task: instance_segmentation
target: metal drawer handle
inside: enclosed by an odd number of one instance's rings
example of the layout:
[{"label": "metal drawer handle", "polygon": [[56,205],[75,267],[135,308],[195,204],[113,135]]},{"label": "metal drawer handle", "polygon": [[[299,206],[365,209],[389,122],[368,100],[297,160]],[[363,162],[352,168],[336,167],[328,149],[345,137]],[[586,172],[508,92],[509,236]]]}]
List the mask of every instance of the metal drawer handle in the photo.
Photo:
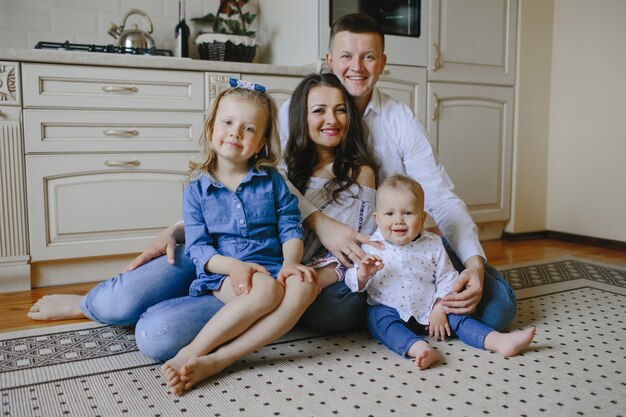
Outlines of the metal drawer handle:
[{"label": "metal drawer handle", "polygon": [[137,136],[139,135],[139,131],[135,129],[129,130],[125,130],[105,129],[107,130],[103,130],[103,135],[107,136],[118,137],[128,137]]},{"label": "metal drawer handle", "polygon": [[102,91],[106,93],[136,93],[138,92],[138,88],[134,86],[102,86]]},{"label": "metal drawer handle", "polygon": [[141,162],[139,160],[125,161],[116,161],[107,160],[103,163],[107,166],[112,167],[137,166],[141,166]]}]

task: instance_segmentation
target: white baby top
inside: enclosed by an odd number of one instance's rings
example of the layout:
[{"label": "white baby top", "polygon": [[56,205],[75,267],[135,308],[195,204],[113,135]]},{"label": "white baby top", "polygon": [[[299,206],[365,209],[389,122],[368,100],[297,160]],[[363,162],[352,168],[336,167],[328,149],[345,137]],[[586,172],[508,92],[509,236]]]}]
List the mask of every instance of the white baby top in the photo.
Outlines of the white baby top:
[{"label": "white baby top", "polygon": [[395,245],[385,240],[378,228],[372,236],[371,240],[384,242],[385,249],[381,250],[369,245],[363,245],[363,250],[367,253],[379,255],[384,262],[384,268],[369,279],[363,289],[358,289],[357,266],[348,270],[345,277],[345,283],[354,292],[367,291],[369,305],[382,304],[396,309],[403,320],[408,321],[412,316],[421,324],[425,325],[429,323],[429,315],[436,300],[450,293],[453,285],[459,275],[450,260],[439,236],[427,231],[422,231],[419,237],[410,243],[402,246]]}]

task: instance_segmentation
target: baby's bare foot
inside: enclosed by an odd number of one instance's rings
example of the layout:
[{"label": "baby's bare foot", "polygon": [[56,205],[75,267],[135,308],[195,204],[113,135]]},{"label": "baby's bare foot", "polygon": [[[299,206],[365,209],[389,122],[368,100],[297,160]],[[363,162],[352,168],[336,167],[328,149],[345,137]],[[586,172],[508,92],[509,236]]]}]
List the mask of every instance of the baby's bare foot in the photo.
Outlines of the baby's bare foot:
[{"label": "baby's bare foot", "polygon": [[184,382],[184,390],[188,390],[195,385],[203,380],[219,373],[227,367],[229,363],[220,359],[218,354],[211,354],[209,355],[203,356],[189,360],[181,369],[181,378]]},{"label": "baby's bare foot", "polygon": [[170,391],[173,394],[178,395],[182,393],[186,384],[181,377],[182,368],[188,361],[194,358],[194,356],[190,354],[183,347],[177,354],[177,355],[164,363],[161,368],[161,372],[165,378]]},{"label": "baby's bare foot", "polygon": [[409,352],[409,356],[415,357],[415,364],[418,369],[423,370],[428,368],[441,360],[439,353],[432,348],[427,342],[423,341],[417,341],[411,348]]},{"label": "baby's bare foot", "polygon": [[27,314],[28,317],[34,320],[58,320],[84,318],[86,318],[80,309],[80,304],[83,296],[70,294],[55,294],[51,295],[47,295],[41,298],[32,306]]},{"label": "baby's bare foot", "polygon": [[495,331],[488,334],[485,340],[485,348],[499,353],[505,357],[511,357],[516,355],[529,346],[535,336],[536,330],[535,326],[527,329],[515,331],[508,333],[500,333]]}]

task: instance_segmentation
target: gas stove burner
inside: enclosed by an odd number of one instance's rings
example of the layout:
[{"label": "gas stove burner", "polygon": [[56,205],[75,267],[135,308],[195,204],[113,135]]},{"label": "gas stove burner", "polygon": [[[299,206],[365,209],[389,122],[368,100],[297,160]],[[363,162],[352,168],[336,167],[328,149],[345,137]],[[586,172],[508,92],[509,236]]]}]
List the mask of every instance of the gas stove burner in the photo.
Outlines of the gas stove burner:
[{"label": "gas stove burner", "polygon": [[91,52],[112,53],[123,54],[142,55],[173,56],[172,50],[156,49],[155,47],[147,48],[122,47],[109,44],[107,45],[83,44],[70,43],[69,41],[63,42],[55,42],[39,41],[34,49],[54,49],[64,51],[74,51]]}]

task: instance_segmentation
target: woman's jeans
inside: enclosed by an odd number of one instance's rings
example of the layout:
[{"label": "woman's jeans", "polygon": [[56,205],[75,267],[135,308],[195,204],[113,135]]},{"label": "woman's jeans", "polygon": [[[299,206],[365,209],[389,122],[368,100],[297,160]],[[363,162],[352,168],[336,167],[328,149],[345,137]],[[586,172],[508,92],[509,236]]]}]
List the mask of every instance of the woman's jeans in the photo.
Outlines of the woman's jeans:
[{"label": "woman's jeans", "polygon": [[[373,337],[398,354],[406,357],[413,344],[419,341],[425,341],[425,327],[412,318],[407,322],[403,321],[395,308],[380,304],[368,306],[368,326]],[[452,334],[468,345],[480,349],[484,349],[484,342],[487,335],[494,330],[472,317],[473,316],[449,314],[448,321]]]},{"label": "woman's jeans", "polygon": [[[190,343],[203,327],[224,304],[211,294],[194,297],[188,295],[190,284],[196,278],[195,265],[184,255],[184,246],[180,245],[176,249],[174,265],[169,264],[165,255],[157,258],[131,272],[125,272],[96,286],[84,297],[80,308],[86,316],[93,320],[107,324],[136,326],[135,332],[136,342],[142,353],[157,360],[164,361],[172,357],[183,347]],[[366,299],[364,293],[352,293],[342,281],[324,289],[299,321],[317,331],[328,333],[366,328]],[[515,294],[495,269],[486,264],[483,295],[474,317],[497,330],[503,330],[508,327],[516,313]],[[451,253],[451,258],[455,267],[463,269],[461,262]]]}]

